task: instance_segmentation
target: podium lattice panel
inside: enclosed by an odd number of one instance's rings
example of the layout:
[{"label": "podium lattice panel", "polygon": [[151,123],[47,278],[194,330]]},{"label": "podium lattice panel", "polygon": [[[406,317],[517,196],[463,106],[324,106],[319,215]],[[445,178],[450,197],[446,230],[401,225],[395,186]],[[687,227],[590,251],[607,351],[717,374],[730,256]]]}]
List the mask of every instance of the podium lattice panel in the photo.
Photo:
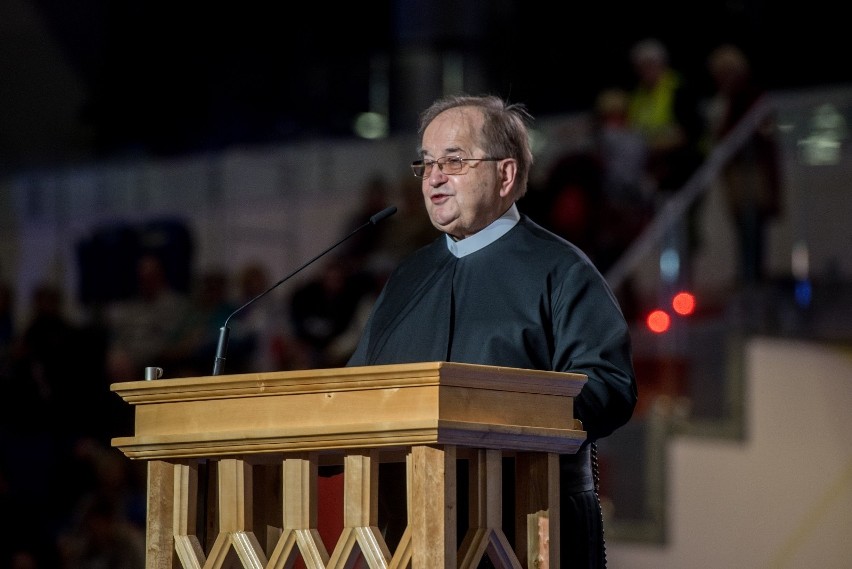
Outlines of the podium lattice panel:
[{"label": "podium lattice panel", "polygon": [[[545,489],[545,493],[527,493],[521,501],[537,511],[525,513],[528,527],[520,527],[516,548],[510,544],[502,527],[502,451],[482,450],[469,453],[469,529],[456,550],[455,447],[413,447],[406,457],[408,522],[392,552],[378,527],[379,468],[378,451],[352,452],[343,457],[343,510],[328,515],[342,515],[343,529],[335,543],[325,543],[319,531],[318,456],[315,452],[281,456],[281,461],[259,463],[237,457],[209,461],[151,462],[149,506],[153,508],[148,529],[149,567],[196,569],[401,569],[419,567],[454,567],[475,569],[486,556],[496,569],[520,569],[528,556],[534,568],[548,567],[551,556],[548,531],[548,494],[552,497],[557,456],[521,453],[517,455],[518,479],[525,488]],[[414,541],[428,544],[424,550],[416,553]]]}]

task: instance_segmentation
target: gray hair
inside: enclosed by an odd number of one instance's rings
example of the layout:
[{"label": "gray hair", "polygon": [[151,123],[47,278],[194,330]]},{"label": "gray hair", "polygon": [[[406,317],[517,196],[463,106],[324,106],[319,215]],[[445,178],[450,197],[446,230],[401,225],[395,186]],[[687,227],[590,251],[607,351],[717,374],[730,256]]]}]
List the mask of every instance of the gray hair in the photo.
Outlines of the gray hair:
[{"label": "gray hair", "polygon": [[452,95],[437,100],[421,113],[418,133],[421,138],[426,128],[438,115],[447,110],[459,107],[475,107],[483,114],[484,122],[479,142],[481,147],[491,156],[501,158],[514,158],[517,163],[516,183],[514,193],[515,201],[527,193],[529,173],[534,160],[531,148],[528,127],[534,119],[522,103],[508,103],[499,97],[491,95],[480,96],[462,95]]}]

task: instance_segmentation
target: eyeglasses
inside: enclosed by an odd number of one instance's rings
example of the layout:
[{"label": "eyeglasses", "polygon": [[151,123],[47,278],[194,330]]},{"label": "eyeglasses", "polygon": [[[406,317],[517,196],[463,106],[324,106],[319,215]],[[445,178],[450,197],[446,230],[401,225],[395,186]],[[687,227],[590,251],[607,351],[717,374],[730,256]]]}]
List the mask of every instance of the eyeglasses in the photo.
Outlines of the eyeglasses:
[{"label": "eyeglasses", "polygon": [[448,175],[457,175],[466,173],[466,163],[474,161],[499,161],[504,159],[491,157],[477,158],[462,158],[458,156],[447,156],[434,160],[416,160],[411,163],[412,170],[415,176],[420,178],[427,177],[431,175],[433,165],[437,165],[441,172]]}]

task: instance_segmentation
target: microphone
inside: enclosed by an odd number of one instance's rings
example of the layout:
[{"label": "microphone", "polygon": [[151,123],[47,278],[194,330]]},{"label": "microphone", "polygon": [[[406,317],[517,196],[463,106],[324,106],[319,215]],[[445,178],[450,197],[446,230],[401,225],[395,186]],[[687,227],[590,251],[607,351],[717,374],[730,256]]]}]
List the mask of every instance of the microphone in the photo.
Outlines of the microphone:
[{"label": "microphone", "polygon": [[229,321],[237,314],[261,298],[323,256],[359,232],[367,227],[375,225],[397,212],[397,208],[392,205],[369,217],[369,221],[360,226],[344,237],[312,258],[261,293],[254,297],[231,313],[226,319],[220,330],[212,375],[221,375],[224,370],[224,366],[230,330],[228,326]]}]

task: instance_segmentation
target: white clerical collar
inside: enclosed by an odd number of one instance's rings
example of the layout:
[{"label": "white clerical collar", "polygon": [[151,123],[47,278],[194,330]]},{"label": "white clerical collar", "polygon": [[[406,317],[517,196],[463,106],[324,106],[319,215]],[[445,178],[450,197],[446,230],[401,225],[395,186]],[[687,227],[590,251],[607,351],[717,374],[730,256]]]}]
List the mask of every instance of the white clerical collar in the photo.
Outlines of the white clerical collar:
[{"label": "white clerical collar", "polygon": [[502,216],[480,231],[473,235],[457,242],[448,235],[446,235],[446,241],[449,251],[458,258],[460,258],[477,251],[494,242],[514,227],[520,219],[520,215],[515,203]]}]

